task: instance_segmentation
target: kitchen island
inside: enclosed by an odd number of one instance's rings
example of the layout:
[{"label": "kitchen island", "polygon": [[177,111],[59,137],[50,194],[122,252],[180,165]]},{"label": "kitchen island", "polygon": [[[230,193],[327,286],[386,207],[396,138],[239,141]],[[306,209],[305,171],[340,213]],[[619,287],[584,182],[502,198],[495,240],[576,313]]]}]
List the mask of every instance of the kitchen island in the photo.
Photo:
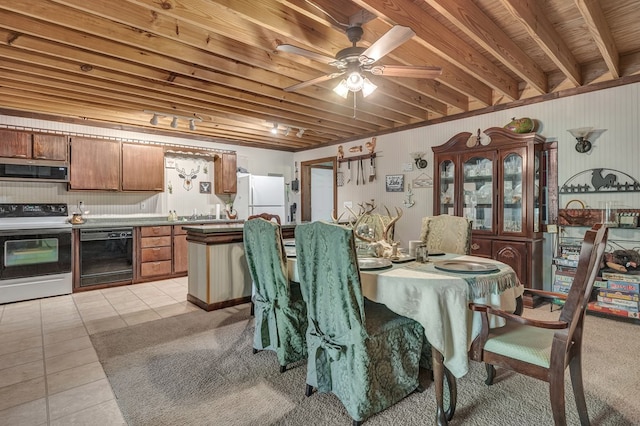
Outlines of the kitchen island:
[{"label": "kitchen island", "polygon": [[[188,255],[188,291],[187,300],[205,310],[210,311],[249,302],[252,294],[252,283],[244,252],[242,223],[231,223],[227,224],[212,224],[182,227],[187,231]],[[296,225],[282,225],[283,238],[293,238]]]}]

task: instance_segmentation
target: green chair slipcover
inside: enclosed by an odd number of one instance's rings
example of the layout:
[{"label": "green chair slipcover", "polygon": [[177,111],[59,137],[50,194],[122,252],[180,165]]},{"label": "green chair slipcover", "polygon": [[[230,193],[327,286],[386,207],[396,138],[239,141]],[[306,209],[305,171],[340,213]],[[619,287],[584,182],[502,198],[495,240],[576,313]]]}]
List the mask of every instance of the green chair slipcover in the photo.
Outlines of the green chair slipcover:
[{"label": "green chair slipcover", "polygon": [[305,335],[307,324],[306,306],[301,294],[299,284],[289,282],[288,278],[286,258],[279,225],[261,218],[245,221],[243,230],[245,253],[250,273],[256,290],[253,298],[255,314],[254,352],[264,349],[275,351],[280,365],[280,371],[284,372],[288,364],[305,359],[307,354]]},{"label": "green chair slipcover", "polygon": [[467,218],[444,214],[436,216],[428,217],[423,217],[420,240],[427,244],[427,249],[431,252],[442,252],[460,254],[470,254],[471,250],[472,222]]},{"label": "green chair slipcover", "polygon": [[363,297],[357,260],[353,231],[343,226],[321,222],[298,225],[295,232],[298,270],[303,294],[307,303],[309,325],[306,337],[308,349],[307,370],[307,397],[315,386],[319,392],[331,392],[338,397],[356,424],[396,403],[418,388],[419,363],[424,336],[424,329],[418,322],[396,314],[382,304],[373,302]]}]

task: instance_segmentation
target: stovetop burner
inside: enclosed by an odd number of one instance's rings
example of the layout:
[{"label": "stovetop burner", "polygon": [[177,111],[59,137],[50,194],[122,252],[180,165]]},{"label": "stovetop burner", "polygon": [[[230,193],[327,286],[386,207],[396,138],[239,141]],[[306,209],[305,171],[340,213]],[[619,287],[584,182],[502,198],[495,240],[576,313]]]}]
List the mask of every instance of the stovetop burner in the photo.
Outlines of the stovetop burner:
[{"label": "stovetop burner", "polygon": [[36,203],[14,203],[10,204],[0,204],[0,229],[4,230],[11,229],[29,229],[52,228],[71,228],[71,224],[68,221],[68,208],[67,204],[59,203],[48,203],[44,204]]}]

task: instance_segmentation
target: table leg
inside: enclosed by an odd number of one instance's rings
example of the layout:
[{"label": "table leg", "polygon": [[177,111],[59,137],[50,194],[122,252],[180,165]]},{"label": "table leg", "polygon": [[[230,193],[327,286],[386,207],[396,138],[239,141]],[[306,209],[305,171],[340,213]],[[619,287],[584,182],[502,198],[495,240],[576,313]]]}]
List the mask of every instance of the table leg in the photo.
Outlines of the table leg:
[{"label": "table leg", "polygon": [[448,425],[447,417],[443,405],[444,372],[443,355],[432,346],[432,363],[434,378],[437,408],[436,415],[436,424],[439,426],[444,426]]}]

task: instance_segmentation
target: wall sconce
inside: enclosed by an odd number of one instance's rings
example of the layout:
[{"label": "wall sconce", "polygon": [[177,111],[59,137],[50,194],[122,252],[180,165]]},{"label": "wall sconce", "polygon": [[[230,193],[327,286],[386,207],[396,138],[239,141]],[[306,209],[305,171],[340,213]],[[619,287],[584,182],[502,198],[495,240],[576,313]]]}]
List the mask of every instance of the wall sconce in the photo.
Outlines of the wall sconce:
[{"label": "wall sconce", "polygon": [[418,169],[422,169],[426,168],[428,165],[428,161],[422,158],[425,154],[425,152],[412,152],[414,153],[410,153],[410,154],[414,160],[415,164]]},{"label": "wall sconce", "polygon": [[577,142],[575,146],[576,151],[580,153],[586,153],[590,151],[592,147],[592,144],[587,138],[594,128],[591,127],[581,127],[583,128],[572,129],[566,130],[570,133],[576,138]]}]

